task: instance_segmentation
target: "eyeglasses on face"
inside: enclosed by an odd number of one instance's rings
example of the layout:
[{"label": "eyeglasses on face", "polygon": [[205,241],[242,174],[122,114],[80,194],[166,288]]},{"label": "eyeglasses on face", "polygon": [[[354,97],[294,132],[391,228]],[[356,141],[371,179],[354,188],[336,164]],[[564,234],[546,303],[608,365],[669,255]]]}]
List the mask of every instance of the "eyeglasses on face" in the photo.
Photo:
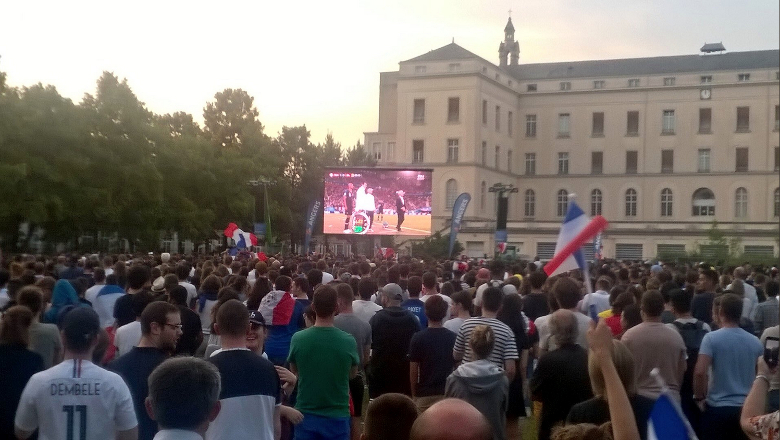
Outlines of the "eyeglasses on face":
[{"label": "eyeglasses on face", "polygon": [[182,324],[178,324],[162,323],[166,326],[168,326],[175,330],[181,330],[183,329],[183,325]]}]

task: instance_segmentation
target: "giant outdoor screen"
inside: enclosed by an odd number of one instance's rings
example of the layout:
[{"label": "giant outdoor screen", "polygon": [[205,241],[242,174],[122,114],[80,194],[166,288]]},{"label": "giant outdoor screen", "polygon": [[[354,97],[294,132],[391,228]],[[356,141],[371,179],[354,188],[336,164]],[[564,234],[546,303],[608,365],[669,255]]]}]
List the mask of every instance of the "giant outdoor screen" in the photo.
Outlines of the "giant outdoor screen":
[{"label": "giant outdoor screen", "polygon": [[325,169],[324,182],[324,202],[323,231],[327,234],[394,235],[404,235],[427,236],[431,234],[432,169],[345,168]]}]

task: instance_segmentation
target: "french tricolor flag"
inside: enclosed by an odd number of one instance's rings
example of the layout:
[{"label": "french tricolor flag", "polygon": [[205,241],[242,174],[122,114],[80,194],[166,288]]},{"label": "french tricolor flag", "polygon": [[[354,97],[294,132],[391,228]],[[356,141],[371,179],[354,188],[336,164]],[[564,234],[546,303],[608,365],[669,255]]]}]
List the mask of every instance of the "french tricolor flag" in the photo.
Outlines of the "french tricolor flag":
[{"label": "french tricolor flag", "polygon": [[234,223],[230,223],[224,231],[224,235],[229,238],[232,238],[236,243],[235,247],[238,249],[245,249],[251,246],[257,246],[257,237],[253,234],[242,230]]},{"label": "french tricolor flag", "polygon": [[554,257],[544,266],[544,270],[549,277],[572,270],[579,269],[586,270],[586,263],[581,248],[609,224],[602,216],[598,215],[591,220],[574,201],[570,198],[566,215],[562,224],[557,241]]}]

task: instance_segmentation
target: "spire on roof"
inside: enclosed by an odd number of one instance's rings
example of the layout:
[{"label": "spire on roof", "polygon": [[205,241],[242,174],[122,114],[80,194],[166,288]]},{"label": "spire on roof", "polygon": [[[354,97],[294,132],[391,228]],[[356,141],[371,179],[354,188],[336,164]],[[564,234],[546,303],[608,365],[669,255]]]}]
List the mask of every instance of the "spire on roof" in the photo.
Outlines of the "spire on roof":
[{"label": "spire on roof", "polygon": [[[510,16],[504,30],[505,34],[511,33],[513,34],[515,30],[514,26],[513,26],[511,17]],[[509,12],[510,14],[511,15],[511,9]]]}]

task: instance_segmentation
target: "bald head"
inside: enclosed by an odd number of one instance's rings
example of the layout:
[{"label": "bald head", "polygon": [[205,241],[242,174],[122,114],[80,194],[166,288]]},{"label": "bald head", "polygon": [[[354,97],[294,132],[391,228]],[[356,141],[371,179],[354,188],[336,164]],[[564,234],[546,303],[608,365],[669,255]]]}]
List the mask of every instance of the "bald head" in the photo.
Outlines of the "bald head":
[{"label": "bald head", "polygon": [[492,440],[493,436],[492,428],[485,416],[469,403],[459,399],[449,398],[441,401],[433,405],[419,416],[412,427],[410,440]]}]

